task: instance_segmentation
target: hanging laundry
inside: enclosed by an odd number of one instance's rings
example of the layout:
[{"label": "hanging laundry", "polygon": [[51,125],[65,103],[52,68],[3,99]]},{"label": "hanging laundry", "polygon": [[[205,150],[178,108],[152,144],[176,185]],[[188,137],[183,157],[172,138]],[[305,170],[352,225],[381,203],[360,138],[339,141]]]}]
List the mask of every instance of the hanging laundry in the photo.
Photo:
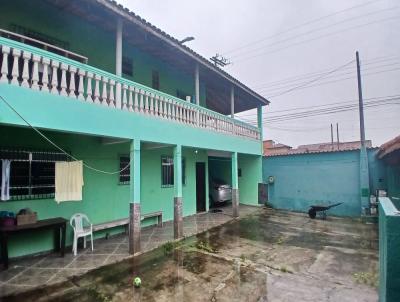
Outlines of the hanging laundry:
[{"label": "hanging laundry", "polygon": [[74,161],[72,162],[55,162],[55,201],[58,203],[66,201],[82,201],[82,188],[84,184],[83,179],[83,161]]},{"label": "hanging laundry", "polygon": [[5,201],[9,200],[10,198],[10,177],[11,161],[7,159],[2,159],[2,169],[1,174],[2,172],[1,191],[1,195],[0,200]]}]

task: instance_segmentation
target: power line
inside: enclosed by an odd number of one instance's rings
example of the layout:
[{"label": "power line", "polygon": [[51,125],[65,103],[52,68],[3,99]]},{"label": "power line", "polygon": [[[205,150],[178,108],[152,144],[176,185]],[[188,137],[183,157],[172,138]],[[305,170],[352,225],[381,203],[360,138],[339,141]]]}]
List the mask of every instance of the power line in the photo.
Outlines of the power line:
[{"label": "power line", "polygon": [[[277,90],[297,84],[297,83],[315,76],[323,74],[325,72],[317,72],[319,73],[314,73],[311,75],[303,77],[298,77],[297,79],[293,80],[283,80],[278,83],[269,85],[269,84],[260,85],[257,89],[258,91],[269,90]],[[393,67],[391,66],[400,64],[400,61],[394,61],[393,63],[393,60],[388,60],[388,63],[391,61],[392,63],[387,65],[386,62],[380,62],[366,63],[362,65],[368,67],[364,68],[363,67],[363,71],[373,70],[375,69],[387,67]],[[343,68],[343,71],[334,75],[332,75],[326,78],[330,78],[337,77],[347,75],[354,74],[354,71],[347,72],[349,71],[347,70],[351,70],[352,66],[350,66]],[[369,66],[367,65],[380,64],[385,63],[386,64],[374,66]]]},{"label": "power line", "polygon": [[[265,82],[259,83],[252,85],[251,84],[252,88],[264,87],[267,85],[271,86],[275,86],[275,84],[285,83],[295,81],[306,79],[326,72],[332,69],[332,66],[331,68],[327,68],[320,70],[312,72],[289,77],[285,78],[275,81]],[[375,64],[383,62],[388,61],[396,60],[400,58],[400,56],[394,55],[390,55],[388,56],[383,56],[372,58],[367,60],[363,60],[363,66]],[[343,69],[349,69],[354,67],[347,67]]]},{"label": "power line", "polygon": [[232,58],[237,58],[265,48],[281,44],[285,42],[300,38],[301,37],[310,35],[316,32],[328,29],[344,23],[352,22],[358,19],[360,19],[371,16],[372,15],[380,14],[387,11],[391,12],[399,7],[395,6],[393,7],[387,8],[375,11],[369,13],[339,21],[322,27],[312,29],[306,32],[295,35],[263,46],[249,50],[243,52],[236,55],[233,55]]},{"label": "power line", "polygon": [[338,67],[316,78],[304,83],[300,85],[287,90],[281,92],[271,96],[268,98],[273,98],[293,91],[297,89],[299,89],[307,85],[311,84],[324,78],[328,75],[329,75],[349,65],[355,61],[353,59],[345,64]]},{"label": "power line", "polygon": [[307,25],[309,25],[320,21],[333,16],[352,10],[358,8],[367,6],[377,2],[381,2],[383,0],[377,0],[373,1],[369,1],[369,2],[357,5],[326,15],[308,21],[303,23],[299,24],[298,25],[279,32],[263,38],[246,44],[240,47],[235,48],[227,51],[223,54],[228,54],[247,47],[264,41],[283,34],[289,32],[296,30]]},{"label": "power line", "polygon": [[[337,106],[333,106],[326,108],[317,109],[286,114],[278,115],[267,117],[263,117],[263,121],[272,122],[291,120],[293,119],[311,117],[320,115],[329,114],[354,110],[358,108],[358,104],[354,103],[355,104]],[[395,101],[400,100],[400,97],[394,97],[392,98],[382,99],[373,101],[365,102],[365,107],[376,107],[388,105],[396,105],[400,104],[400,103]],[[244,121],[254,124],[257,121],[243,118]]]},{"label": "power line", "polygon": [[[326,81],[313,85],[305,85],[295,90],[300,90],[313,87],[317,87],[322,86],[327,84],[336,83],[342,81],[351,79],[355,79],[355,78],[353,75],[352,77],[348,77],[336,79],[337,80]],[[363,74],[363,77],[367,77],[373,75],[375,75],[383,73],[392,72],[400,70],[400,68],[394,68],[392,69],[387,69],[374,72],[367,73]],[[261,94],[266,95],[267,95],[266,91]],[[342,77],[344,75],[343,73]]]},{"label": "power line", "polygon": [[[323,107],[335,105],[337,105],[349,103],[354,103],[358,101],[353,99],[354,100],[344,101],[340,101],[326,104],[318,105],[307,106],[301,107],[297,107],[288,109],[273,111],[267,111],[263,112],[264,116],[266,114],[271,114],[283,112],[293,111],[305,109],[309,109]],[[367,98],[363,99],[367,101],[385,99],[390,99],[400,97],[400,93],[395,95],[382,96],[378,97]],[[250,113],[248,114],[242,114],[238,115],[238,117],[249,116],[255,117],[255,113]]]},{"label": "power line", "polygon": [[318,36],[314,38],[294,43],[288,45],[284,47],[279,48],[269,51],[263,52],[259,54],[245,58],[241,60],[235,62],[236,64],[239,63],[258,57],[268,54],[276,53],[289,48],[295,46],[310,42],[317,40],[326,38],[335,35],[339,34],[343,32],[347,32],[354,29],[360,28],[374,24],[376,24],[390,21],[395,19],[399,19],[400,17],[400,16],[394,16],[394,17],[377,20],[372,22],[368,22],[363,24],[347,28],[342,30],[336,31]]}]

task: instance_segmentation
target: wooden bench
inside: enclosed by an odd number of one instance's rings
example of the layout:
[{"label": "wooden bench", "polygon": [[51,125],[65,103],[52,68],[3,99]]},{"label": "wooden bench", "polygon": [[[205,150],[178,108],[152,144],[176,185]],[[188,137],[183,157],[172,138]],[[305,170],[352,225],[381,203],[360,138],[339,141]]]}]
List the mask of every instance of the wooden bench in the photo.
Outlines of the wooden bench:
[{"label": "wooden bench", "polygon": [[150,218],[157,217],[158,221],[157,225],[159,226],[157,227],[161,227],[163,226],[162,215],[162,211],[158,211],[156,212],[150,213],[142,215],[141,217],[141,221],[142,221],[147,218]]},{"label": "wooden bench", "polygon": [[[125,226],[127,232],[128,227],[129,223],[129,218],[122,218],[124,219],[120,219],[103,223],[93,225],[93,232],[103,230],[120,226]],[[141,222],[145,219],[150,218],[157,217],[158,221],[157,226],[162,227],[163,224],[162,219],[162,211],[158,211],[151,213],[145,214],[141,216]]]}]

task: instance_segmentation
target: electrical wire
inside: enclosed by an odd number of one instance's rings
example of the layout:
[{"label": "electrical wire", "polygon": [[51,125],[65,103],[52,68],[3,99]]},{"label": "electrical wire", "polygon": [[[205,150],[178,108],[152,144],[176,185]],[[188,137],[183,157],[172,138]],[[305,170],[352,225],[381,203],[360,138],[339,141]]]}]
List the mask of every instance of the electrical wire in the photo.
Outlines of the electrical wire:
[{"label": "electrical wire", "polygon": [[[276,115],[271,117],[263,117],[263,121],[268,121],[269,123],[274,122],[280,121],[284,121],[301,118],[311,117],[320,115],[331,114],[341,112],[350,111],[358,109],[358,103],[356,104],[337,106],[331,106],[333,107],[305,111],[293,113],[280,115]],[[399,105],[400,103],[395,101],[400,100],[400,96],[395,98],[381,99],[380,100],[365,102],[364,105],[365,108],[376,107],[387,105]],[[256,121],[248,119],[242,118],[243,121],[251,123],[256,125]]]},{"label": "electrical wire", "polygon": [[308,85],[320,80],[333,73],[349,65],[355,61],[354,59],[350,61],[328,72],[319,76],[320,77],[315,78],[300,85],[287,90],[281,92],[271,96],[268,98],[272,98],[283,95],[284,94],[289,93],[293,91],[301,88]]},{"label": "electrical wire", "polygon": [[[301,87],[294,89],[297,90],[301,90],[310,88],[315,87],[323,86],[329,84],[335,83],[347,80],[355,79],[354,75],[350,77],[346,77],[333,80],[329,81],[324,81],[320,83],[313,85],[304,85]],[[367,77],[383,73],[399,71],[400,69],[400,68],[392,68],[394,69],[389,69],[381,70],[374,72],[367,73],[363,73],[363,77]],[[266,95],[266,93],[261,93],[264,95]]]},{"label": "electrical wire", "polygon": [[[321,70],[289,77],[285,78],[275,81],[265,82],[261,82],[256,84],[250,85],[251,87],[255,89],[268,86],[273,87],[271,86],[281,85],[281,83],[295,82],[307,79],[311,77],[320,75],[332,69],[332,67],[330,68],[326,68]],[[382,56],[369,59],[365,60],[362,60],[363,66],[365,66],[374,64],[378,64],[382,62],[391,61],[396,60],[400,58],[400,56],[394,55],[390,55],[388,56]],[[353,68],[349,66],[343,69],[348,69]]]},{"label": "electrical wire", "polygon": [[[355,99],[352,100],[335,102],[326,104],[309,106],[299,107],[292,108],[288,109],[264,112],[263,111],[263,115],[284,112],[300,110],[305,109],[309,109],[323,107],[334,105],[339,105],[349,103],[359,102]],[[396,95],[380,96],[381,97],[364,98],[364,101],[378,100],[383,99],[388,99],[400,97],[400,94],[394,94]],[[255,117],[255,113],[251,113],[247,114],[241,114],[237,116],[239,117],[243,117],[248,116]]]},{"label": "electrical wire", "polygon": [[383,0],[373,0],[375,1],[371,1],[353,6],[339,11],[334,12],[330,14],[319,17],[315,19],[310,20],[287,29],[271,35],[252,42],[248,43],[244,45],[227,51],[223,53],[224,55],[235,52],[235,51],[248,47],[248,46],[260,43],[264,41],[291,31],[297,30],[302,27],[309,25],[334,16],[354,9],[367,6],[377,2],[381,2]]},{"label": "electrical wire", "polygon": [[[260,87],[256,90],[265,92],[263,93],[268,93],[264,91],[268,91],[280,90],[297,84],[299,84],[295,82],[299,82],[311,77],[312,76],[309,76],[304,79],[299,79],[295,81],[289,81],[285,83],[283,82],[275,85]],[[380,65],[376,66],[371,66],[364,68],[363,67],[363,72],[365,71],[369,71],[379,69],[378,71],[387,71],[383,68],[386,68],[396,66],[400,64],[400,61],[396,61],[389,64]],[[344,68],[343,72],[342,72],[326,77],[326,79],[330,79],[334,80],[337,77],[342,77],[348,75],[353,75],[357,72],[355,70],[349,71],[351,66]],[[363,66],[367,65],[368,64],[363,64]],[[274,86],[280,86],[278,87],[272,87]],[[318,74],[321,75],[321,73]]]},{"label": "electrical wire", "polygon": [[234,62],[235,64],[240,63],[268,54],[276,53],[294,46],[296,46],[321,39],[324,39],[328,37],[352,30],[364,27],[375,24],[391,21],[395,19],[399,19],[400,15],[396,15],[396,16],[388,18],[386,18],[365,23],[355,26],[340,30],[324,34],[313,38],[298,42],[287,45],[284,47],[278,48],[273,50],[260,53],[256,55],[244,58],[240,60]]},{"label": "electrical wire", "polygon": [[369,13],[339,21],[322,27],[312,29],[308,31],[301,33],[295,35],[290,37],[279,40],[269,44],[240,53],[236,55],[231,56],[231,59],[239,58],[269,47],[277,45],[290,41],[301,38],[301,37],[308,36],[316,32],[322,31],[341,24],[356,21],[354,20],[360,19],[385,12],[389,11],[392,12],[399,7],[395,6],[393,7],[387,8],[375,11]]},{"label": "electrical wire", "polygon": [[[4,97],[0,95],[0,99],[20,118],[31,128],[37,133],[44,139],[60,151],[70,158],[76,161],[80,160],[67,152],[65,150],[55,143],[45,135],[39,130],[27,121],[8,101],[6,101]],[[116,171],[111,172],[98,169],[91,166],[82,161],[84,166],[89,169],[100,173],[111,175],[119,174],[125,170],[130,166],[133,159],[130,160],[130,161],[123,169]]]}]

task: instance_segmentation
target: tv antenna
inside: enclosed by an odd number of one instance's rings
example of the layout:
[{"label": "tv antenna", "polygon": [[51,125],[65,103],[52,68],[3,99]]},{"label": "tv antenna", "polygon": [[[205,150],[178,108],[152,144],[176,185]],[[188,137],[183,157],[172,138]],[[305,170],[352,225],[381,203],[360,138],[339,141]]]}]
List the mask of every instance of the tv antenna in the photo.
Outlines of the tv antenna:
[{"label": "tv antenna", "polygon": [[224,67],[228,65],[232,64],[232,62],[226,58],[221,55],[217,53],[217,54],[209,59],[217,66]]}]

